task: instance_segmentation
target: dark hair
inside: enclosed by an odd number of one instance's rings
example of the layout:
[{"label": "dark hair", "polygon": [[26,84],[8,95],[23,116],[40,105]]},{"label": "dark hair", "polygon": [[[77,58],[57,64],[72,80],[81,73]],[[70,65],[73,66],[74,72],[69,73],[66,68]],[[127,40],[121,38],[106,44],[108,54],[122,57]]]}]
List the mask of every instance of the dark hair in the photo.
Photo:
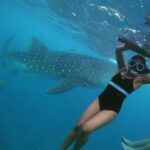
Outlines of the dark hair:
[{"label": "dark hair", "polygon": [[130,58],[133,60],[140,60],[146,67],[146,60],[143,56],[139,55],[136,55]]}]

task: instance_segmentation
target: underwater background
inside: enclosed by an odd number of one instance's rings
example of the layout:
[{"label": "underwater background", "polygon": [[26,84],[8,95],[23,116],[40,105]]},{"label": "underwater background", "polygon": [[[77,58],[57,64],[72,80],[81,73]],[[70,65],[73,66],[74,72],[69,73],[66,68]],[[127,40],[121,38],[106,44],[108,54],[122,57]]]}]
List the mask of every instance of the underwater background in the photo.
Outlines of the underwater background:
[{"label": "underwater background", "polygon": [[[16,49],[22,51],[26,50],[31,46],[31,37],[37,37],[51,50],[65,52],[75,53],[102,59],[109,59],[115,66],[115,54],[114,52],[115,46],[120,44],[115,38],[120,34],[129,35],[133,40],[141,42],[150,29],[145,24],[145,17],[149,14],[150,0],[6,0],[4,1],[0,0],[0,49]],[[58,81],[49,77],[45,77],[35,74],[26,73],[12,68],[8,65],[0,65],[0,150],[58,150],[63,142],[66,136],[74,126],[86,108],[105,87],[94,88],[78,87],[63,93],[57,94],[46,94],[46,90],[51,87],[57,85]],[[97,131],[92,134],[88,143],[82,150],[119,150],[123,149],[121,145],[121,135],[129,139],[136,140],[150,137],[150,119],[149,115],[150,111],[150,85],[145,85],[134,92],[126,99],[119,115],[111,124]],[[11,44],[8,44],[9,48],[4,43],[11,37],[13,37]],[[2,53],[0,59],[2,62]],[[101,80],[107,80],[105,78]]]}]

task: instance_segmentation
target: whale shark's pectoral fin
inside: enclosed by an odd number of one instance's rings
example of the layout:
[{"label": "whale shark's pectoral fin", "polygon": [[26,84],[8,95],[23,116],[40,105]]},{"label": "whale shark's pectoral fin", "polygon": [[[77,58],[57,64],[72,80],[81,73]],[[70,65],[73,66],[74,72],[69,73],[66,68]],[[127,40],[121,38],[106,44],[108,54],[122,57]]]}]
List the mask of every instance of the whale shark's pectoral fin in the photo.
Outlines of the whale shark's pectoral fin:
[{"label": "whale shark's pectoral fin", "polygon": [[47,90],[47,94],[56,94],[65,92],[78,86],[79,84],[79,82],[74,81],[76,80],[67,79],[63,79],[58,85],[53,88],[51,88]]},{"label": "whale shark's pectoral fin", "polygon": [[150,139],[146,139],[138,141],[130,141],[126,139],[123,137],[122,136],[121,142],[124,149],[125,150],[150,150]]}]

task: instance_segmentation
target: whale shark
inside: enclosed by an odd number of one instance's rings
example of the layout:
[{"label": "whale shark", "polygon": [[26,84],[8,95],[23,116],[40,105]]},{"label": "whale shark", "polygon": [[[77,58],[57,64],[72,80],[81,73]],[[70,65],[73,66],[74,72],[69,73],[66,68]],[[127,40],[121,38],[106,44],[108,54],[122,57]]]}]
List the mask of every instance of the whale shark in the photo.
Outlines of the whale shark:
[{"label": "whale shark", "polygon": [[93,87],[93,88],[102,86],[102,87],[106,85],[112,75],[116,72],[117,68],[116,65],[107,60],[103,60],[93,57],[80,54],[71,53],[67,52],[54,51],[50,50],[38,39],[34,37],[32,40],[31,45],[28,50],[24,51],[14,50],[7,52],[6,59],[7,61],[13,65],[17,66],[20,70],[24,71],[41,75],[43,75],[57,79],[60,82],[54,87],[52,87],[47,90],[48,95],[49,94],[53,94],[62,93],[77,87],[79,86],[88,87]]},{"label": "whale shark", "polygon": [[123,137],[122,136],[121,142],[124,149],[125,150],[150,150],[150,138],[137,141],[131,141]]}]

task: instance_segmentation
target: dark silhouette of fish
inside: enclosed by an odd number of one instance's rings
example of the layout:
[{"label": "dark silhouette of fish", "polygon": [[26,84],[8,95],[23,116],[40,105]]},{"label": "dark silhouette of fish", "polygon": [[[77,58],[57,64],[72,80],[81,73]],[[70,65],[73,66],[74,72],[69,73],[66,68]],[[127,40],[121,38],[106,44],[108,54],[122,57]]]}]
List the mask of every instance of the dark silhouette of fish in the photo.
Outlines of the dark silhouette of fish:
[{"label": "dark silhouette of fish", "polygon": [[123,137],[122,136],[122,141],[121,142],[124,149],[125,150],[150,150],[150,139],[145,139],[137,141],[130,141]]},{"label": "dark silhouette of fish", "polygon": [[50,88],[47,92],[47,93],[52,94],[61,93],[69,90],[79,86],[94,87],[99,87],[100,85],[104,85],[115,72],[116,70],[116,66],[110,62],[108,61],[98,59],[93,57],[70,53],[54,51],[50,51],[41,41],[36,38],[32,38],[32,44],[29,50],[27,51],[14,51],[7,53],[7,60],[11,61],[10,60],[22,70],[28,70],[28,71],[33,73],[45,75],[51,77],[56,77],[59,81],[58,85],[56,87]]}]

